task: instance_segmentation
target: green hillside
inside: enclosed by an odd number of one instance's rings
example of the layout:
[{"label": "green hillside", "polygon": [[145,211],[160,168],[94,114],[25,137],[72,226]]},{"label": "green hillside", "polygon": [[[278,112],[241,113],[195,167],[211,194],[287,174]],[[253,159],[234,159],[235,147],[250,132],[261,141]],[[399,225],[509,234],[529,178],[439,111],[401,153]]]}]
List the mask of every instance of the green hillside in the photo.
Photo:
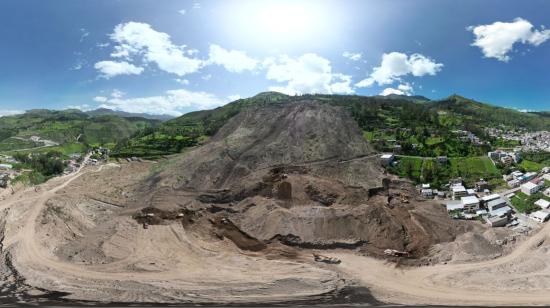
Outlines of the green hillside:
[{"label": "green hillside", "polygon": [[160,121],[141,118],[125,118],[110,115],[100,116],[92,116],[78,110],[53,111],[49,110],[32,110],[20,115],[0,117],[0,151],[10,151],[43,146],[44,142],[31,141],[31,137],[36,136],[43,140],[47,140],[51,143],[57,143],[61,145],[78,143],[83,144],[113,144],[136,133],[141,130],[159,125]]},{"label": "green hillside", "polygon": [[467,130],[474,133],[483,140],[494,142],[484,132],[484,127],[498,127],[504,125],[510,128],[522,127],[531,130],[550,130],[550,118],[542,114],[526,113],[481,103],[455,95],[439,101],[431,101],[423,97],[411,97],[395,95],[389,96],[315,95],[289,96],[274,92],[264,92],[250,98],[242,99],[212,110],[192,112],[166,122],[157,127],[144,129],[132,136],[121,141],[115,149],[114,155],[123,156],[154,156],[178,153],[184,148],[198,144],[212,135],[232,117],[242,110],[251,106],[288,103],[299,100],[310,100],[343,107],[348,109],[368,138],[379,151],[391,150],[392,142],[396,142],[403,146],[404,155],[430,156],[447,155],[451,157],[478,156],[485,155],[491,146],[486,145],[474,145],[459,138],[453,130]]}]

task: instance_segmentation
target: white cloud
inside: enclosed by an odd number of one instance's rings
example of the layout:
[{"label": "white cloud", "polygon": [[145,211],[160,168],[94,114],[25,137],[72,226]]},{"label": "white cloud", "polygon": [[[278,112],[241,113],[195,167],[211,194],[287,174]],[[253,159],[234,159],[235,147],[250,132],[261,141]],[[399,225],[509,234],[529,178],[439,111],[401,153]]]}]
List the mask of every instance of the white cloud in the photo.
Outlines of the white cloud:
[{"label": "white cloud", "polygon": [[129,61],[134,57],[140,56],[144,62],[151,63],[155,63],[161,70],[181,76],[198,71],[203,66],[203,60],[188,57],[189,53],[187,53],[184,46],[177,46],[173,44],[168,34],[156,31],[147,23],[129,22],[128,23],[120,24],[115,27],[114,31],[110,36],[111,40],[117,43],[111,56],[115,58],[123,58]]},{"label": "white cloud", "polygon": [[117,89],[113,89],[112,94],[111,92],[111,97],[118,98],[120,98],[127,94],[126,93]]},{"label": "white cloud", "polygon": [[91,33],[84,28],[81,28],[80,30],[81,34],[80,39],[79,41],[82,42],[86,39],[85,38],[89,36],[90,34]]},{"label": "white cloud", "polygon": [[185,79],[176,78],[175,81],[183,85],[188,85],[190,83],[189,80]]},{"label": "white cloud", "polygon": [[115,76],[122,75],[138,75],[142,73],[144,69],[136,66],[125,61],[118,62],[112,61],[102,61],[95,63],[94,68],[98,70],[103,78],[109,79]]},{"label": "white cloud", "polygon": [[412,86],[408,83],[406,83],[398,85],[397,89],[395,88],[386,88],[378,95],[382,95],[384,96],[392,94],[401,95],[411,95],[413,94],[413,90]]},{"label": "white cloud", "polygon": [[471,26],[466,29],[472,31],[475,36],[475,41],[470,45],[479,47],[482,51],[485,57],[490,58],[494,58],[506,62],[510,60],[509,52],[512,51],[514,44],[519,43],[528,44],[537,46],[543,43],[550,38],[550,30],[545,30],[543,26],[541,30],[536,30],[530,22],[521,18],[517,18],[512,22],[496,22],[486,25]]},{"label": "white cloud", "polygon": [[270,87],[270,90],[282,92],[290,95],[308,93],[344,93],[349,94],[354,92],[350,85],[351,81],[351,77],[347,75],[333,73],[330,61],[313,53],[308,53],[296,58],[292,58],[288,56],[284,55],[276,59],[267,59],[262,65],[267,68],[266,79],[278,82],[286,82],[286,86],[278,86]]},{"label": "white cloud", "polygon": [[403,53],[397,52],[393,52],[383,54],[381,63],[379,67],[375,67],[369,77],[358,82],[355,86],[358,87],[367,87],[371,86],[375,83],[382,85],[390,84],[401,79],[400,77],[410,74],[417,77],[428,75],[436,75],[442,68],[444,64],[437,63],[433,60],[421,54],[413,54],[409,56]]},{"label": "white cloud", "polygon": [[217,45],[210,45],[208,64],[213,64],[222,65],[227,71],[236,73],[240,73],[246,70],[254,70],[258,64],[257,60],[250,57],[245,52],[236,50],[227,50]]},{"label": "white cloud", "polygon": [[25,111],[19,110],[0,110],[0,117],[14,115],[21,114],[25,113]]},{"label": "white cloud", "polygon": [[201,4],[199,2],[195,2],[193,5],[193,9],[200,9],[201,8]]},{"label": "white cloud", "polygon": [[107,101],[108,99],[107,97],[103,96],[97,96],[92,99],[96,102],[98,102],[102,103]]},{"label": "white cloud", "polygon": [[241,96],[239,95],[230,95],[227,97],[228,101],[232,102],[237,100],[241,99]]},{"label": "white cloud", "polygon": [[357,61],[361,60],[362,56],[362,54],[361,53],[357,53],[345,51],[342,55],[344,57],[348,59],[353,61]]},{"label": "white cloud", "polygon": [[184,15],[186,14],[186,10],[184,9],[182,9],[178,11],[179,14]]},{"label": "white cloud", "polygon": [[130,98],[110,97],[107,101],[100,105],[101,108],[107,108],[115,110],[138,113],[161,114],[167,114],[177,116],[181,115],[185,109],[191,108],[196,109],[204,109],[216,107],[227,103],[228,99],[221,99],[212,94],[204,92],[194,92],[184,89],[168,90],[163,95],[146,97]]},{"label": "white cloud", "polygon": [[86,104],[81,104],[83,105],[70,105],[65,108],[68,109],[76,109],[80,110],[84,112],[89,111],[93,109],[90,105]]}]

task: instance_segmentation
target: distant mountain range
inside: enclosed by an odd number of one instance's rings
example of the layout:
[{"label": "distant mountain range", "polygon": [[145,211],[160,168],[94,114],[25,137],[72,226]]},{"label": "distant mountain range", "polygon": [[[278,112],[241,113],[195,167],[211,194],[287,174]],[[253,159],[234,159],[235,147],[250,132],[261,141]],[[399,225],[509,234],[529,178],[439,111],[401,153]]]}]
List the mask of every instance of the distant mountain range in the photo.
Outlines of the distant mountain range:
[{"label": "distant mountain range", "polygon": [[101,108],[86,112],[86,113],[92,116],[108,115],[112,115],[127,118],[138,117],[142,118],[156,120],[165,121],[175,118],[172,116],[163,114],[159,115],[155,115],[146,113],[132,113],[104,108]]}]

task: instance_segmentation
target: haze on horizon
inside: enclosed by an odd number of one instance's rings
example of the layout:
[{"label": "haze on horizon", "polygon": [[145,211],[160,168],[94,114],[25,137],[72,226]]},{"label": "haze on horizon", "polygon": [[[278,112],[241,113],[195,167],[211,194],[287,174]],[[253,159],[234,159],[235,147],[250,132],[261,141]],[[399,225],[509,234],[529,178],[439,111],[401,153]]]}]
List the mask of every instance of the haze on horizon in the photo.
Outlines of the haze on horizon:
[{"label": "haze on horizon", "polygon": [[492,104],[524,110],[550,110],[550,56],[550,30],[546,29],[550,3],[542,0],[525,2],[425,0],[413,1],[274,1],[223,1],[219,0],[167,1],[126,0],[116,1],[51,1],[7,0],[0,3],[1,43],[0,54],[0,116],[34,108],[89,110],[102,107],[129,112],[178,115],[194,110],[216,107],[239,98],[270,90],[292,95],[310,93],[371,95],[388,94],[421,95],[434,99],[445,97],[454,93]]}]

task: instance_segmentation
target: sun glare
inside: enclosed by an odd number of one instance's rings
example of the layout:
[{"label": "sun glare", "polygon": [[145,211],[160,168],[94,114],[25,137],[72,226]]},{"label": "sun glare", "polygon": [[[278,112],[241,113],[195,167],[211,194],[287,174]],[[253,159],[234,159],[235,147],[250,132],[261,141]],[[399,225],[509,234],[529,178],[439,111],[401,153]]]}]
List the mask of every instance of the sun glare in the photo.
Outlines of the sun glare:
[{"label": "sun glare", "polygon": [[233,8],[240,13],[232,15],[226,24],[227,26],[226,31],[240,39],[252,40],[270,45],[286,45],[303,44],[311,40],[323,37],[329,32],[334,29],[335,25],[331,24],[334,20],[334,14],[330,14],[326,3],[313,1],[258,1],[249,3]]}]

